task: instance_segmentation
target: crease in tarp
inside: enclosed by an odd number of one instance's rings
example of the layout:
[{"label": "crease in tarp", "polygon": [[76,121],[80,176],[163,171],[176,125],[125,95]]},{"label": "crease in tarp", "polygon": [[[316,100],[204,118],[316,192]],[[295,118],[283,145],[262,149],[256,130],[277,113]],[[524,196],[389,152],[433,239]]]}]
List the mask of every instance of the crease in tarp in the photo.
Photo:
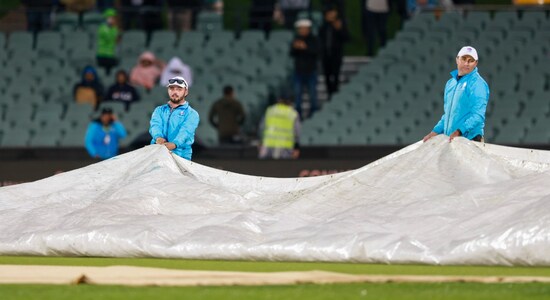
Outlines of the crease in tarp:
[{"label": "crease in tarp", "polygon": [[0,188],[0,255],[43,255],[220,259],[293,261],[336,261],[392,263],[515,265],[550,266],[550,152],[477,143],[459,137],[451,143],[442,135],[424,143],[418,142],[356,170],[311,178],[275,178],[244,175],[215,169],[182,159],[160,145],[152,145],[99,163],[30,183]]}]

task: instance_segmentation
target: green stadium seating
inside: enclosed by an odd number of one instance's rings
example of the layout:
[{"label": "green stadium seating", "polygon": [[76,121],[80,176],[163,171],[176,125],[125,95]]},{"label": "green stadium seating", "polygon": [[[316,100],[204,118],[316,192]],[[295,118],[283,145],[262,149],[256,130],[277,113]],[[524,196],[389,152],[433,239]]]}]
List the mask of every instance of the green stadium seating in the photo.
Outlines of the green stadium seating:
[{"label": "green stadium seating", "polygon": [[57,14],[56,14],[54,22],[55,24],[55,28],[60,31],[63,32],[68,32],[74,30],[78,25],[78,16],[76,13],[68,12],[62,12]]},{"label": "green stadium seating", "polygon": [[7,49],[11,51],[27,50],[32,49],[33,49],[33,37],[31,33],[30,32],[22,31],[15,31],[11,33],[10,33],[8,38],[8,42]]},{"label": "green stadium seating", "polygon": [[204,11],[198,14],[197,19],[197,30],[201,31],[204,33],[208,33],[223,30],[223,20],[222,15],[215,12]]},{"label": "green stadium seating", "polygon": [[14,147],[24,147],[28,146],[30,138],[30,133],[27,129],[21,128],[16,127],[11,129],[10,129],[9,133],[4,133],[1,146],[5,148]]},{"label": "green stadium seating", "polygon": [[43,31],[38,33],[36,43],[36,51],[40,57],[64,57],[62,42],[62,37],[61,33],[54,31]]}]

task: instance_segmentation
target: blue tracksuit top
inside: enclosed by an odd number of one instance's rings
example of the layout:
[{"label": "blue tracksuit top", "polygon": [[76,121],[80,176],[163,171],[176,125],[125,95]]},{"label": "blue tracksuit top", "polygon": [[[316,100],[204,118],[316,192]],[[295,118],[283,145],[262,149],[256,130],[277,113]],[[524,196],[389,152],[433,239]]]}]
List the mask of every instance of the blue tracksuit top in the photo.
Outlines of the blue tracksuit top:
[{"label": "blue tracksuit top", "polygon": [[110,126],[106,127],[99,121],[94,121],[89,124],[85,138],[85,146],[88,152],[91,157],[98,157],[102,159],[107,159],[115,156],[118,154],[119,140],[126,137],[127,133],[123,125],[117,121],[113,122]]},{"label": "blue tracksuit top", "polygon": [[170,106],[166,104],[157,107],[154,111],[151,119],[149,132],[152,137],[151,145],[156,143],[156,139],[160,137],[165,139],[169,142],[173,143],[177,146],[172,152],[188,160],[191,160],[192,152],[192,148],[191,147],[194,142],[195,131],[198,126],[200,120],[199,115],[186,101],[185,104],[179,106],[172,110]]},{"label": "blue tracksuit top", "polygon": [[478,135],[483,136],[484,132],[485,114],[490,94],[488,85],[478,72],[477,66],[472,72],[458,79],[458,69],[451,72],[452,78],[446,83],[444,95],[444,113],[440,120],[433,129],[434,132],[439,134],[443,133],[449,136],[458,129],[464,137],[471,140]]}]

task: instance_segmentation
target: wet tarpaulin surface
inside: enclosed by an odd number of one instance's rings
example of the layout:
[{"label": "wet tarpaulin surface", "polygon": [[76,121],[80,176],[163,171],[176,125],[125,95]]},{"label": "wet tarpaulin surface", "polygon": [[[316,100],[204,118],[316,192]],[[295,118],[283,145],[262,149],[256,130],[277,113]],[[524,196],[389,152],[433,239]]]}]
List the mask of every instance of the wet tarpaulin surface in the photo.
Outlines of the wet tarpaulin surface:
[{"label": "wet tarpaulin surface", "polygon": [[316,178],[282,179],[248,176],[217,170],[184,160],[169,153],[163,146],[149,146],[100,163],[31,183],[0,188],[0,255],[49,255],[262,260],[335,261],[397,263],[521,265],[550,265],[550,152],[497,146],[472,142],[459,138],[450,143],[446,137],[439,136],[426,143],[417,143],[357,170]]}]

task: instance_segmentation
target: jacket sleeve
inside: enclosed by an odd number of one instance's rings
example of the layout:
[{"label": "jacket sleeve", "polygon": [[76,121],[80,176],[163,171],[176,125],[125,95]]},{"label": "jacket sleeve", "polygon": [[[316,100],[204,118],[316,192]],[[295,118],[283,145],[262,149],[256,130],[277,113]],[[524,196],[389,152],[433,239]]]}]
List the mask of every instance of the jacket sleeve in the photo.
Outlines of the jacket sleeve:
[{"label": "jacket sleeve", "polygon": [[117,121],[116,120],[113,124],[113,128],[114,128],[117,135],[119,139],[123,139],[127,136],[127,132],[125,128],[121,122]]},{"label": "jacket sleeve", "polygon": [[93,140],[95,135],[96,127],[94,123],[90,123],[87,129],[87,131],[85,137],[85,147],[87,151],[92,158],[95,158],[97,154],[97,150],[93,144]]},{"label": "jacket sleeve", "polygon": [[175,139],[170,142],[175,144],[177,148],[185,148],[185,146],[191,146],[194,142],[194,138],[196,129],[200,121],[199,115],[196,111],[192,110],[189,116],[178,133]]},{"label": "jacket sleeve", "polygon": [[246,114],[244,110],[243,105],[239,102],[237,102],[236,105],[237,105],[238,113],[237,120],[239,125],[243,125],[244,122],[246,118]]},{"label": "jacket sleeve", "polygon": [[158,138],[163,137],[161,138],[166,138],[163,134],[163,127],[161,115],[161,107],[157,107],[154,111],[151,118],[149,132],[152,137],[152,141],[154,141]]},{"label": "jacket sleeve", "polygon": [[462,135],[466,136],[471,130],[480,126],[484,122],[486,109],[489,97],[489,91],[488,87],[485,82],[477,82],[473,88],[470,96],[472,103],[472,107],[470,112],[467,117],[459,128],[462,134]]}]

